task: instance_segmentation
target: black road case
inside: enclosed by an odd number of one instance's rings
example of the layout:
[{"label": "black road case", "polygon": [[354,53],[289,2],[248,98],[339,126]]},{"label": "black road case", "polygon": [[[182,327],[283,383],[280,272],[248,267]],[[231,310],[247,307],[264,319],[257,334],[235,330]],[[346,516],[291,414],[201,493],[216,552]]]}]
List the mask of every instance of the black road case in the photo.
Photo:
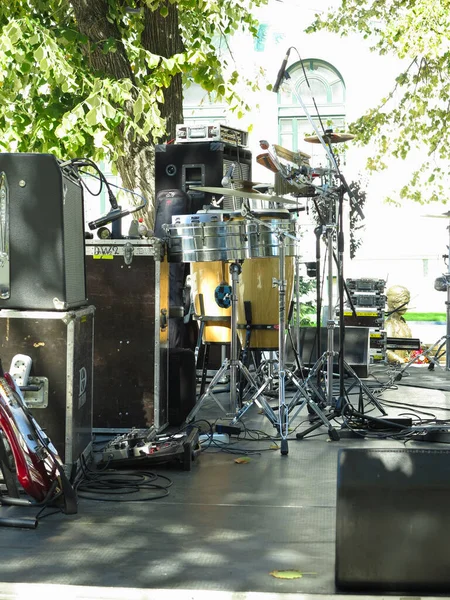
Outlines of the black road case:
[{"label": "black road case", "polygon": [[96,323],[94,361],[95,374],[94,389],[94,430],[117,431],[154,426],[158,432],[168,425],[168,263],[164,256],[164,244],[157,238],[144,239],[86,240],[86,264],[88,301],[96,307]]},{"label": "black road case", "polygon": [[29,383],[36,387],[40,387],[38,391],[24,393],[25,400],[39,424],[51,439],[65,465],[70,468],[74,467],[82,454],[88,458],[92,450],[93,355],[94,307],[90,306],[69,312],[49,311],[18,311],[5,309],[0,311],[0,355],[4,369],[8,371],[13,357],[18,354],[23,354],[32,358],[32,365]]}]

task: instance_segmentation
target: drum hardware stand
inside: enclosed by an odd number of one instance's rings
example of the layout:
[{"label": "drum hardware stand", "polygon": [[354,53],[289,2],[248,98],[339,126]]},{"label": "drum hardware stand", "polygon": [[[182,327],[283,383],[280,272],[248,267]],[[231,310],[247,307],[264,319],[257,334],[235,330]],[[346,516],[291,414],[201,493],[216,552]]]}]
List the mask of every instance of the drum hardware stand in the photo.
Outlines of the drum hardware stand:
[{"label": "drum hardware stand", "polygon": [[[296,342],[294,345],[294,340],[292,335],[291,326],[292,317],[294,310],[294,303],[292,302],[288,315],[287,320],[287,332],[293,353],[294,353],[295,369],[294,367],[293,373],[300,372],[302,379],[305,371],[305,367],[302,363],[301,352],[300,329],[300,312],[296,308]],[[299,301],[299,296],[297,296],[296,303],[300,302]]]},{"label": "drum hardware stand", "polygon": [[[338,245],[338,275],[340,320],[339,324],[340,338],[340,347],[338,355],[339,375],[339,396],[336,402],[331,403],[334,412],[328,417],[341,415],[349,403],[347,397],[349,392],[345,390],[344,375],[346,372],[355,379],[351,387],[352,389],[358,383],[360,390],[360,402],[362,408],[362,398],[363,392],[378,409],[383,415],[387,414],[371,391],[361,380],[350,366],[344,359],[345,339],[345,328],[343,316],[344,312],[344,290],[343,261],[344,247],[343,224],[343,204],[344,188],[339,188],[338,193],[339,206],[338,213],[338,233],[337,237]],[[334,348],[334,320],[331,326],[330,319],[327,324],[328,328],[328,348]],[[336,354],[333,350],[332,354],[328,349],[327,356],[327,369],[332,369],[328,373],[328,380],[332,380],[333,370],[333,358]],[[300,433],[296,434],[296,439],[302,439],[308,434],[320,427],[322,423],[318,422]],[[316,393],[318,392],[307,378],[307,383]],[[332,289],[329,285],[329,298],[332,298]],[[336,430],[336,438],[330,438],[338,440],[341,438]],[[325,355],[318,362],[318,368],[321,361],[323,362]],[[330,398],[330,390],[329,387],[327,397]],[[330,264],[331,262],[331,253],[328,258]],[[332,385],[331,387],[331,398],[332,396]]]},{"label": "drum hardware stand", "polygon": [[250,301],[243,301],[246,325],[239,325],[236,327],[246,330],[245,342],[242,351],[241,355],[243,363],[247,366],[249,366],[251,356],[255,370],[255,377],[258,385],[264,382],[267,376],[264,370],[268,370],[270,378],[273,371],[273,365],[278,362],[273,356],[273,351],[270,351],[270,358],[268,359],[263,356],[264,351],[256,350],[261,356],[255,357],[255,350],[251,350],[251,333],[253,329],[258,329],[261,327],[252,323],[252,307]]},{"label": "drum hardware stand", "polygon": [[[327,351],[318,363],[326,357],[327,367],[327,398],[329,405],[333,407],[333,368],[334,346],[334,329],[335,323],[332,318],[333,314],[332,297],[332,280],[333,270],[332,257],[336,259],[333,249],[333,237],[329,232],[328,225],[328,294],[329,310],[327,326],[328,333],[327,342]],[[335,155],[332,150],[330,139],[326,143],[324,138],[331,132],[325,130],[318,112],[319,121],[322,126],[323,135],[319,130],[311,116],[300,94],[294,90],[295,95],[305,114],[316,134],[319,141],[326,153],[329,165],[328,173],[336,172],[340,180],[339,199],[339,214],[342,219],[342,209],[344,190],[348,195],[350,202],[354,200],[350,188],[341,173]],[[340,291],[340,306],[341,334],[339,360],[340,391],[342,393],[344,368],[351,370],[344,360],[344,345],[343,308],[343,291],[345,284],[343,276],[343,230],[341,226],[338,235],[338,243],[342,242],[339,248],[342,254],[337,260],[338,270],[338,279]],[[353,206],[363,220],[364,215],[358,204],[354,202]],[[277,80],[273,90],[277,91],[284,73]],[[313,199],[323,227],[323,219],[314,198]],[[329,194],[328,184],[332,178],[322,190],[325,195]],[[349,293],[347,293],[354,314],[355,312]],[[385,413],[377,401],[372,397],[378,407]],[[345,395],[341,394],[339,402],[343,401]],[[328,213],[332,216],[332,205]],[[301,439],[302,434],[298,434],[296,438]],[[285,68],[286,63],[284,63],[280,72]],[[314,104],[317,111],[317,106],[313,97]],[[333,218],[328,221],[332,224]],[[320,327],[320,319],[317,326]],[[309,82],[307,78],[308,87]]]},{"label": "drum hardware stand", "polygon": [[[241,264],[238,260],[230,264],[231,284],[232,289],[231,306],[231,334],[230,359],[226,358],[221,367],[214,376],[202,397],[198,401],[187,417],[186,422],[188,423],[193,420],[207,398],[210,397],[215,401],[224,414],[230,414],[234,416],[236,414],[238,403],[238,370],[247,380],[250,388],[257,389],[257,384],[247,368],[239,359],[239,353],[237,331],[237,314],[238,294],[239,276],[242,270]],[[214,395],[213,390],[220,381],[229,371],[230,382],[230,410],[227,412],[218,398]]]},{"label": "drum hardware stand", "polygon": [[[337,435],[331,424],[305,388],[285,365],[285,356],[286,342],[285,338],[286,320],[286,309],[285,302],[286,292],[285,265],[285,238],[298,239],[295,237],[277,227],[276,232],[278,239],[279,279],[272,278],[272,287],[278,287],[279,305],[279,319],[278,342],[279,346],[278,391],[278,417],[263,395],[264,391],[269,387],[271,381],[269,377],[249,401],[244,404],[231,423],[236,424],[253,404],[257,404],[262,410],[274,427],[278,428],[281,439],[280,449],[282,455],[288,455],[289,413],[298,404],[297,400],[300,395],[304,395],[304,400],[298,408],[295,415],[306,405],[310,406],[320,419],[328,428],[331,435]],[[297,392],[292,402],[288,406],[285,395],[286,377],[297,386]],[[256,218],[250,213],[243,210],[242,214],[246,219],[254,221],[272,230],[271,226]]]}]

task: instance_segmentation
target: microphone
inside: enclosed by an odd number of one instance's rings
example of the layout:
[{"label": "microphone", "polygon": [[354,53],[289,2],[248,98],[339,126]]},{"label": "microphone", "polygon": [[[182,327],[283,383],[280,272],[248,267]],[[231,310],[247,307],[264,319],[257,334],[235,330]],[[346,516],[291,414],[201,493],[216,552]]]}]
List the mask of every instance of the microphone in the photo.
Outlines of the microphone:
[{"label": "microphone", "polygon": [[221,181],[221,185],[222,187],[226,187],[231,184],[231,181],[232,177],[235,167],[235,163],[231,163],[226,173],[222,179]]},{"label": "microphone", "polygon": [[89,223],[88,222],[89,229],[93,230],[122,218],[123,217],[131,214],[129,210],[122,211],[120,207],[116,208],[118,209],[113,209],[105,215]]},{"label": "microphone", "polygon": [[289,48],[281,65],[281,67],[278,73],[277,78],[272,90],[273,92],[278,93],[280,85],[287,74],[286,73],[286,68],[290,53],[291,48]]}]

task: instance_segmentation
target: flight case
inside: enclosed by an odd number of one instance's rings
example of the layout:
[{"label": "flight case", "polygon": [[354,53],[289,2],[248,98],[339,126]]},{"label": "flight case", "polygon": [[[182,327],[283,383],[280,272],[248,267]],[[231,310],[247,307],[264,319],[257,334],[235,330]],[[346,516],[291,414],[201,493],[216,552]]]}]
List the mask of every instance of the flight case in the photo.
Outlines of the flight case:
[{"label": "flight case", "polygon": [[93,354],[94,307],[88,306],[81,309],[66,312],[52,311],[20,311],[5,309],[0,311],[0,354],[4,370],[8,372],[13,357],[18,354],[27,355],[33,360],[28,384],[35,390],[24,392],[24,399],[38,423],[54,444],[63,462],[71,470],[83,454],[87,460],[92,451]]},{"label": "flight case", "polygon": [[164,255],[166,246],[157,238],[144,239],[124,239],[86,240],[86,263],[88,301],[96,307],[96,324],[94,358],[95,373],[93,422],[94,432],[100,431],[122,432],[134,428],[143,428],[154,426],[158,432],[168,425],[168,315],[169,308],[168,285],[168,263]]}]

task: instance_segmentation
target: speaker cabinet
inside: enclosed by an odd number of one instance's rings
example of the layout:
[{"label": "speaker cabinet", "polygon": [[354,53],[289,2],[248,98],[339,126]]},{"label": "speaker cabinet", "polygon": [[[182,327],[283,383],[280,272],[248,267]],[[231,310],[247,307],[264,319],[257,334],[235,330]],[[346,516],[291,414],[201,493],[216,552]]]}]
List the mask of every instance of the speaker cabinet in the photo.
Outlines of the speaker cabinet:
[{"label": "speaker cabinet", "polygon": [[[233,163],[235,164],[233,175],[235,179],[251,180],[251,151],[247,149],[220,142],[201,142],[197,143],[157,145],[155,149],[155,192],[167,189],[179,189],[189,194],[191,201],[191,215],[212,202],[212,194],[193,190],[192,187],[220,187],[222,179]],[[224,202],[224,208],[227,208],[227,198]]]},{"label": "speaker cabinet", "polygon": [[62,169],[55,157],[49,154],[17,153],[0,153],[0,223],[3,233],[0,252],[3,259],[0,266],[0,309],[66,310],[87,304],[85,278],[84,215],[82,188],[70,169]]},{"label": "speaker cabinet", "polygon": [[416,594],[425,592],[450,593],[450,577],[448,541],[450,537],[450,450],[384,449],[341,449],[338,454],[336,545],[336,584],[339,589],[351,591],[411,592]]},{"label": "speaker cabinet", "polygon": [[[355,372],[358,377],[368,378],[370,333],[370,329],[363,327],[345,327],[345,337],[344,358],[347,363]],[[318,360],[316,340],[316,327],[300,327],[300,354],[302,362],[305,366],[312,365]],[[321,327],[320,332],[321,354],[327,350],[328,330],[326,327]],[[334,329],[334,346],[336,353],[339,349],[340,337],[339,326]],[[294,357],[291,345],[287,349],[288,360],[293,361]],[[338,367],[338,357],[335,355],[333,364],[337,370]]]}]

